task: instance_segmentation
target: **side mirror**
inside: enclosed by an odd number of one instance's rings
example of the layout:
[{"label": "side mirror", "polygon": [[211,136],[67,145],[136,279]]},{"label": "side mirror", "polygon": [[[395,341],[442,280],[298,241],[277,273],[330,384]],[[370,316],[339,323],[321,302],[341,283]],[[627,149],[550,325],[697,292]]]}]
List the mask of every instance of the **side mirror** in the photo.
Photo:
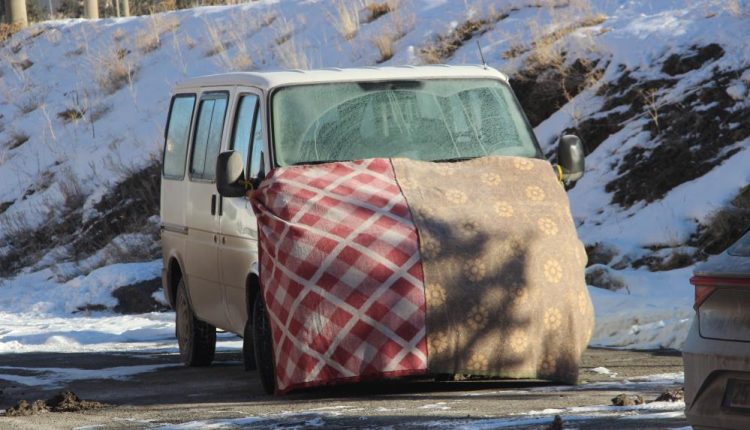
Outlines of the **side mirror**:
[{"label": "side mirror", "polygon": [[219,154],[217,158],[216,173],[216,184],[219,194],[223,197],[239,197],[244,196],[246,192],[246,188],[241,182],[244,176],[244,162],[239,152],[235,151],[226,151]]},{"label": "side mirror", "polygon": [[557,162],[562,171],[563,181],[567,189],[574,187],[576,182],[583,177],[585,168],[585,158],[583,145],[579,137],[572,135],[563,135],[560,139],[557,154]]}]

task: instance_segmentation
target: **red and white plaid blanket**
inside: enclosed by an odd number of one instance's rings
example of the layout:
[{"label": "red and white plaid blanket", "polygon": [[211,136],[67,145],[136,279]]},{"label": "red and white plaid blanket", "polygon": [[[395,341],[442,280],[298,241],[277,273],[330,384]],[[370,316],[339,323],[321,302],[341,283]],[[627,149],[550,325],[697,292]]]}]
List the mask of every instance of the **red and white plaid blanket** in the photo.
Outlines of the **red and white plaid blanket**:
[{"label": "red and white plaid blanket", "polygon": [[311,166],[276,168],[253,195],[252,204],[258,218],[260,251],[261,281],[273,336],[277,392],[281,393],[298,388],[365,379],[425,374],[427,370],[427,350],[425,336],[425,298],[422,267],[417,232],[406,201],[397,184],[391,162],[385,158]]},{"label": "red and white plaid blanket", "polygon": [[459,373],[507,378],[539,378],[576,383],[581,355],[586,348],[593,326],[593,311],[584,280],[585,252],[576,232],[566,195],[547,161],[512,157],[486,157],[458,163],[434,163],[403,159],[379,159],[278,168],[270,174],[251,198],[258,219],[260,252],[260,279],[272,329],[277,389],[279,394],[297,388],[361,380],[432,373]]}]

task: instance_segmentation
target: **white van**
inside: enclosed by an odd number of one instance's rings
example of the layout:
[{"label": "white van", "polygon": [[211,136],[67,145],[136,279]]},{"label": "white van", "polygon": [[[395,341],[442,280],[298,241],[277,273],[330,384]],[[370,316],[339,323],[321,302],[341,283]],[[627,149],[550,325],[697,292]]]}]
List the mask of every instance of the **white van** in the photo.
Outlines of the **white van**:
[{"label": "white van", "polygon": [[[316,106],[296,106],[297,110],[274,103],[276,95],[293,86],[311,86],[338,83],[355,83],[366,86],[371,83],[398,82],[404,83],[439,80],[449,83],[483,80],[507,88],[511,121],[526,136],[515,155],[541,159],[543,155],[503,73],[484,66],[406,66],[382,68],[337,69],[259,73],[237,73],[207,76],[188,80],[174,87],[166,129],[161,188],[161,232],[164,268],[162,276],[165,294],[176,313],[176,332],[182,360],[188,366],[207,366],[213,361],[217,327],[244,337],[245,368],[254,369],[257,360],[261,371],[261,379],[267,391],[273,391],[273,359],[261,336],[268,342],[268,329],[252,323],[254,306],[257,321],[264,322],[262,301],[257,301],[260,289],[258,269],[258,236],[256,222],[250,203],[244,196],[245,191],[256,185],[281,162],[275,157],[274,134],[280,135],[279,127],[305,128],[307,123],[300,123]],[[577,137],[562,138],[558,159],[562,180],[571,187],[583,174],[583,148]],[[448,161],[440,154],[424,153],[407,140],[400,140],[398,148],[371,146],[365,151],[342,151],[348,159],[383,157],[402,157],[433,161]],[[316,157],[311,149],[300,147],[296,153],[287,152],[282,163],[311,164],[343,160]],[[329,122],[317,127],[330,129],[349,126],[328,118]],[[313,113],[330,116],[330,111]],[[476,105],[478,112],[487,107]],[[255,330],[255,351],[252,344]],[[241,166],[232,165],[239,159]],[[482,156],[469,154],[466,158]],[[445,117],[446,124],[453,120]]]}]

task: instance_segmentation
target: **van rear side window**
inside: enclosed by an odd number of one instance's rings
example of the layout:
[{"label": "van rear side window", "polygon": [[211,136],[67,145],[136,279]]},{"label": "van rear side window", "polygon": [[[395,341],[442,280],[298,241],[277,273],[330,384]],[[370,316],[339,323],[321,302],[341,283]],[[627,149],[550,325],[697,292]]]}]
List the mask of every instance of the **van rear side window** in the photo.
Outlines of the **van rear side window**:
[{"label": "van rear side window", "polygon": [[190,172],[192,179],[213,180],[215,175],[216,159],[220,150],[225,114],[227,106],[227,95],[223,93],[212,93],[202,97],[197,118],[197,122],[194,139],[193,152]]},{"label": "van rear side window", "polygon": [[164,152],[163,174],[165,178],[172,179],[182,179],[184,176],[188,141],[193,111],[196,99],[195,95],[178,95],[173,98],[170,110]]}]

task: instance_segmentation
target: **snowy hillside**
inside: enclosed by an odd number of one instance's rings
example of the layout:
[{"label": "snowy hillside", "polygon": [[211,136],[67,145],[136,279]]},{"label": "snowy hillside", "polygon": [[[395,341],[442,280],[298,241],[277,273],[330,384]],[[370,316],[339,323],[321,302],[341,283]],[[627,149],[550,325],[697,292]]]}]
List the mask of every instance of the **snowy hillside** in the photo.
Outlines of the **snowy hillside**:
[{"label": "snowy hillside", "polygon": [[750,105],[747,101],[750,82],[750,6],[743,1],[701,1],[471,0],[333,1],[262,0],[243,5],[201,8],[134,18],[48,22],[34,25],[0,44],[0,322],[0,350],[174,348],[172,314],[115,315],[112,293],[116,288],[158,277],[158,166],[170,86],[187,77],[233,70],[480,62],[477,41],[488,64],[508,73],[546,151],[552,154],[557,136],[565,130],[581,135],[587,150],[587,174],[569,195],[580,236],[590,251],[589,280],[598,318],[593,344],[638,347],[679,347],[689,325],[693,292],[688,280],[693,262],[719,250],[749,221],[750,200],[741,192],[748,183]]}]

